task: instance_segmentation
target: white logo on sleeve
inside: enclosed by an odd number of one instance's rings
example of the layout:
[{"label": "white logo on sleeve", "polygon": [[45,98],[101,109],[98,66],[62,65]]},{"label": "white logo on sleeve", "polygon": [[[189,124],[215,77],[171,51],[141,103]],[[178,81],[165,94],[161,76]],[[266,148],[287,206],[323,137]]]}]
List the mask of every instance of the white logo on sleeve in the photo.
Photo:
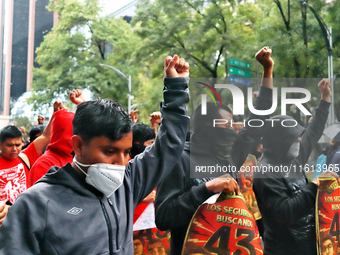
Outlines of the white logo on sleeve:
[{"label": "white logo on sleeve", "polygon": [[72,208],[66,212],[73,215],[78,215],[79,213],[83,211],[83,209],[75,207]]}]

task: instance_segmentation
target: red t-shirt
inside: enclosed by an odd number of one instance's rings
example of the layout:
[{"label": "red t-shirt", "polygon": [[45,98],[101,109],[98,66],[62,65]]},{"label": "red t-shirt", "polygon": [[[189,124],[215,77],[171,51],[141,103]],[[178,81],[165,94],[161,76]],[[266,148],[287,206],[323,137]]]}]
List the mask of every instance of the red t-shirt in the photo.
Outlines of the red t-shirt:
[{"label": "red t-shirt", "polygon": [[[27,182],[29,170],[19,157],[14,160],[10,161],[6,160],[7,159],[0,158],[0,201],[11,201],[13,204],[19,194],[26,190],[27,186]],[[39,156],[33,142],[21,153],[25,153],[30,161],[31,165],[32,166]]]}]

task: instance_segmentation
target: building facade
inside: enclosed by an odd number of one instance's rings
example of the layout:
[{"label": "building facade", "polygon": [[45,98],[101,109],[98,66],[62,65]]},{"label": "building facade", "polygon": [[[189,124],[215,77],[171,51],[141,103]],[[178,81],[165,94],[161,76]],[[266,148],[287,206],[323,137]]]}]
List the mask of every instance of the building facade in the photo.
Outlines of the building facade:
[{"label": "building facade", "polygon": [[34,61],[36,56],[35,51],[43,40],[44,35],[50,31],[57,20],[57,16],[54,12],[49,12],[46,8],[50,0],[0,0],[0,49],[2,49],[0,55],[0,127],[6,126],[8,122],[11,108],[15,101],[25,92],[31,88],[31,83],[33,78],[32,73],[32,68],[37,65]]}]

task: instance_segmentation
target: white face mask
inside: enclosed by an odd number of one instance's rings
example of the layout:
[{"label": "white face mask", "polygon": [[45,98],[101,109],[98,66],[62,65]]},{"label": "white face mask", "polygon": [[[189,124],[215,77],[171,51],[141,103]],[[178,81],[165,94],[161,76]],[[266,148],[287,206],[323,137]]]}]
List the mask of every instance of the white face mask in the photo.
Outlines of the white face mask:
[{"label": "white face mask", "polygon": [[[107,197],[111,196],[122,184],[124,179],[125,170],[125,166],[119,165],[100,163],[90,165],[79,163],[74,157],[73,161],[80,171],[82,171],[86,176],[85,181],[90,185],[94,187],[101,192]],[[86,174],[81,167],[89,167]]]},{"label": "white face mask", "polygon": [[298,140],[294,142],[290,147],[287,153],[287,157],[294,159],[294,158],[298,157],[300,150],[300,141]]}]

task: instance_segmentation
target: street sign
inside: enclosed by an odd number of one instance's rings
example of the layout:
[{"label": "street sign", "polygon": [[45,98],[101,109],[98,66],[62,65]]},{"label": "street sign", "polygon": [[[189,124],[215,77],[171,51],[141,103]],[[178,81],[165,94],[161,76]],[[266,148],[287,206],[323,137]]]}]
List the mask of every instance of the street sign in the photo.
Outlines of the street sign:
[{"label": "street sign", "polygon": [[231,58],[228,59],[228,64],[233,66],[240,67],[246,69],[250,69],[251,67],[250,63],[246,62]]},{"label": "street sign", "polygon": [[240,77],[233,76],[229,76],[229,82],[232,83],[239,85],[250,87],[252,86],[251,80],[242,78]]},{"label": "street sign", "polygon": [[251,72],[249,71],[242,70],[237,68],[231,67],[229,67],[229,73],[235,75],[245,77],[251,78]]}]

